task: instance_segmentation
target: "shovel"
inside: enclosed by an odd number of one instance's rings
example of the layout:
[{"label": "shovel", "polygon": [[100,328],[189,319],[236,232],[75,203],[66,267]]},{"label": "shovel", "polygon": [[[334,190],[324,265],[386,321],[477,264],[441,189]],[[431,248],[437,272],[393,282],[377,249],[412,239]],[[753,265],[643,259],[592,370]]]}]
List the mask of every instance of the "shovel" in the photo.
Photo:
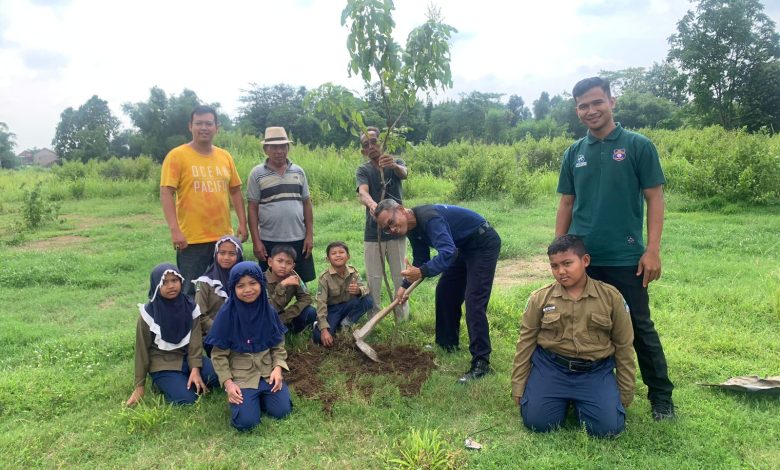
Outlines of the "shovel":
[{"label": "shovel", "polygon": [[[375,362],[381,362],[377,354],[363,339],[372,331],[376,324],[380,321],[399,304],[399,300],[394,298],[393,302],[376,314],[361,328],[353,333],[355,343],[362,352]],[[416,287],[420,283],[422,279],[418,279],[405,290],[404,295],[408,296]]]}]

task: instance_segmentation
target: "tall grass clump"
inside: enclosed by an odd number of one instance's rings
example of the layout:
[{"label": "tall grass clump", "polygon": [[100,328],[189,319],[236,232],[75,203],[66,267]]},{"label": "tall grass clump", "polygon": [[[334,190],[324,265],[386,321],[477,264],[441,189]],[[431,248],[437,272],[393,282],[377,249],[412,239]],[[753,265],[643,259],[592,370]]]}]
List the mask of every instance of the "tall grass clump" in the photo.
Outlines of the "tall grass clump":
[{"label": "tall grass clump", "polygon": [[462,463],[458,457],[458,453],[451,449],[436,429],[432,430],[423,430],[411,429],[409,433],[398,443],[395,449],[395,455],[387,458],[388,467],[407,470],[429,469],[434,470],[446,470],[458,468]]},{"label": "tall grass clump", "polygon": [[658,147],[667,178],[667,190],[686,194],[701,199],[717,199],[727,203],[739,202],[753,204],[766,204],[777,203],[780,199],[780,135],[771,136],[765,133],[750,134],[743,130],[728,131],[718,126],[712,126],[704,129],[660,130],[643,131]]},{"label": "tall grass clump", "polygon": [[533,174],[528,171],[526,163],[521,157],[516,155],[511,146],[490,146],[461,160],[455,176],[455,186],[451,196],[458,200],[470,200],[482,198],[500,199],[509,196],[518,204],[524,204],[533,200],[535,196],[532,182]]},{"label": "tall grass clump", "polygon": [[452,142],[444,146],[436,146],[430,143],[425,142],[415,146],[410,145],[404,158],[406,164],[412,173],[428,174],[438,177],[444,177],[456,169],[463,158],[475,154],[475,148],[484,146],[475,144],[468,142],[463,141],[459,142]]},{"label": "tall grass clump", "polygon": [[[315,204],[329,200],[341,201],[355,197],[355,172],[363,157],[354,149],[337,149],[333,147],[319,147],[312,149],[302,146],[292,145],[288,157],[291,161],[304,169],[312,196],[312,200]],[[257,150],[249,153],[243,152],[232,152],[237,169],[246,187],[246,182],[253,168],[266,160],[259,139],[257,145]]]}]

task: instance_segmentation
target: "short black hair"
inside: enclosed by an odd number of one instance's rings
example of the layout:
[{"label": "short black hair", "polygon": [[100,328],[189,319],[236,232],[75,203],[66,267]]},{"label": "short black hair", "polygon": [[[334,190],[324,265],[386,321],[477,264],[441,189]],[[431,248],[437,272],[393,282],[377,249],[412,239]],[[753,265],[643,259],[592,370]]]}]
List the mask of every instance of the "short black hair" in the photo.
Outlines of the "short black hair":
[{"label": "short black hair", "polygon": [[593,88],[598,87],[604,91],[608,97],[611,97],[610,84],[606,79],[599,77],[591,77],[579,81],[575,85],[572,91],[572,96],[575,100]]},{"label": "short black hair", "polygon": [[328,257],[330,253],[331,249],[339,247],[343,248],[349,256],[349,249],[345,243],[346,242],[340,241],[334,241],[330,243],[329,243],[326,248],[326,257]]},{"label": "short black hair", "polygon": [[574,253],[581,258],[585,255],[588,254],[582,237],[570,234],[566,234],[556,238],[549,246],[547,250],[547,255],[550,256],[571,250]]},{"label": "short black hair", "polygon": [[217,111],[213,107],[205,105],[197,105],[192,109],[190,123],[194,122],[194,115],[211,114],[214,116],[215,125],[218,125],[218,120]]},{"label": "short black hair", "polygon": [[270,253],[270,257],[273,258],[280,253],[288,255],[294,262],[297,258],[297,253],[295,249],[291,246],[286,244],[278,244],[280,245],[275,245],[272,249]]}]

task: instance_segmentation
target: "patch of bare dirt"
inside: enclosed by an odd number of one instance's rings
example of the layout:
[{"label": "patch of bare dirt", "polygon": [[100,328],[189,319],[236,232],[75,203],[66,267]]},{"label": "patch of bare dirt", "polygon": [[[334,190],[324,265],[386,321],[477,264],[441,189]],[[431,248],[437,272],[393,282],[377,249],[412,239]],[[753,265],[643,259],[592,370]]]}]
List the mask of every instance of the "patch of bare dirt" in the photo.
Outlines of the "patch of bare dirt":
[{"label": "patch of bare dirt", "polygon": [[306,349],[299,351],[291,351],[287,361],[290,371],[285,378],[289,386],[301,396],[320,400],[324,411],[331,413],[333,405],[341,397],[335,393],[326,389],[321,368],[326,358],[338,364],[338,373],[346,375],[346,386],[349,391],[356,391],[369,399],[374,392],[370,381],[360,381],[363,377],[381,376],[398,386],[401,395],[408,397],[417,395],[435,367],[433,352],[423,350],[418,347],[409,345],[396,345],[392,350],[386,345],[372,345],[382,362],[378,363],[374,362],[364,355],[354,344],[347,341],[339,341],[330,349],[310,343]]},{"label": "patch of bare dirt", "polygon": [[539,257],[528,260],[526,259],[519,259],[499,260],[494,280],[494,285],[503,288],[510,288],[515,286],[548,279],[552,281],[549,262],[546,257]]},{"label": "patch of bare dirt", "polygon": [[40,251],[46,251],[59,248],[69,247],[82,244],[88,242],[90,238],[77,235],[64,235],[50,238],[31,241],[20,246],[20,248],[27,251],[31,250]]}]

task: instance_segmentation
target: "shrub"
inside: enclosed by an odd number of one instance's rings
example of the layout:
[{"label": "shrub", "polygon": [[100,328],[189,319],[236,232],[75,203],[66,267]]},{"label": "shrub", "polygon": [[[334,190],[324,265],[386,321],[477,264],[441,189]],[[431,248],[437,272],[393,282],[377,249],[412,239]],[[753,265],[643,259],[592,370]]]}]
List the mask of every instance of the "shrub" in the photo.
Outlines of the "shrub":
[{"label": "shrub", "polygon": [[23,189],[23,199],[21,209],[21,214],[24,226],[28,229],[35,230],[47,223],[57,219],[59,207],[58,205],[47,200],[42,196],[41,189],[42,184],[39,182],[30,190]]}]

